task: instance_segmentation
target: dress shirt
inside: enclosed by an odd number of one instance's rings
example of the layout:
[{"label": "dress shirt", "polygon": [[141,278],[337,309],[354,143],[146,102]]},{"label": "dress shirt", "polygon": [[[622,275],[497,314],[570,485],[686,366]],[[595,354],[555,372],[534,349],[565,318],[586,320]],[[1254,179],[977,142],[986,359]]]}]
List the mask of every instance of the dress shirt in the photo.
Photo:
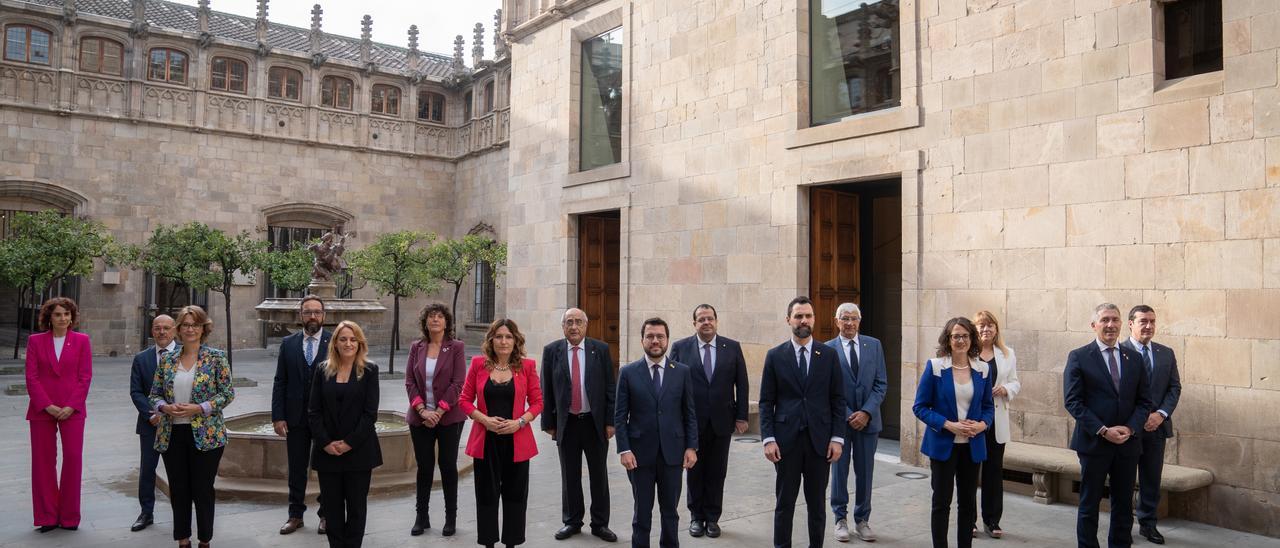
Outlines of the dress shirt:
[{"label": "dress shirt", "polygon": [[710,367],[713,375],[718,358],[717,351],[717,337],[713,335],[713,338],[709,341],[704,342],[700,337],[696,337],[697,343],[696,353],[700,361],[703,354],[705,345],[710,345],[711,362]]},{"label": "dress shirt", "polygon": [[[1108,349],[1112,349],[1111,359],[1115,360],[1117,371],[1117,378],[1122,380],[1122,368],[1120,362],[1120,353],[1119,346],[1108,346],[1098,339],[1094,340],[1100,351],[1109,374],[1110,368],[1110,363],[1108,360]],[[1100,435],[1109,427],[1104,426],[1098,430],[1097,434]]]},{"label": "dress shirt", "polygon": [[312,362],[308,363],[308,367],[311,367],[315,365],[315,360],[318,356],[320,352],[321,339],[320,337],[323,331],[322,329],[316,331],[313,335],[307,335],[304,330],[304,339],[302,341],[305,361],[305,353],[307,344],[313,344]]},{"label": "dress shirt", "polygon": [[176,339],[170,342],[168,346],[161,348],[157,347],[155,351],[156,353],[156,359],[158,364],[165,353],[172,352],[177,346]]},{"label": "dress shirt", "polygon": [[[1130,337],[1130,343],[1137,349],[1140,356],[1142,356],[1145,350],[1144,360],[1142,367],[1146,368],[1147,364],[1145,360],[1147,358],[1151,359],[1152,369],[1151,373],[1153,373],[1154,365],[1154,350],[1149,341],[1146,345],[1144,345],[1132,337]],[[1168,418],[1168,413],[1161,409],[1157,409],[1154,411],[1160,413],[1163,417]],[[1153,400],[1157,396],[1152,393]]]},{"label": "dress shirt", "polygon": [[852,363],[854,357],[849,355],[848,351],[850,347],[850,342],[853,342],[853,351],[856,355],[860,365],[861,363],[860,348],[858,343],[859,339],[858,340],[859,335],[855,334],[854,338],[848,339],[841,335],[839,337],[841,348],[841,352],[845,354],[847,362]]},{"label": "dress shirt", "polygon": [[[577,344],[579,364],[582,369],[579,373],[581,382],[581,400],[580,413],[589,413],[591,409],[585,383],[586,379],[587,353],[585,346],[586,337]],[[572,386],[573,378],[573,372],[572,370],[574,362],[573,358],[575,345],[566,339],[567,347],[566,362],[570,369],[570,381]]]}]

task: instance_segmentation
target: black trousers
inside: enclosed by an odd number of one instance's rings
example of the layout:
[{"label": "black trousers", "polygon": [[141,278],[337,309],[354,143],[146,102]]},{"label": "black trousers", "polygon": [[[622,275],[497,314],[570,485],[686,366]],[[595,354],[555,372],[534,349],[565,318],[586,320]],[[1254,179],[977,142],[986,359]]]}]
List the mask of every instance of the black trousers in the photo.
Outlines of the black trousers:
[{"label": "black trousers", "polygon": [[1114,547],[1130,546],[1132,542],[1133,509],[1132,496],[1139,457],[1113,454],[1079,454],[1082,477],[1077,522],[1077,545],[1082,548],[1095,548],[1099,546],[1097,536],[1100,502],[1109,479],[1111,511],[1108,544]]},{"label": "black trousers", "polygon": [[1160,485],[1163,471],[1166,440],[1159,432],[1145,432],[1141,434],[1143,450],[1138,462],[1139,501],[1137,511],[1137,518],[1141,527],[1155,527],[1157,523],[1157,510],[1160,499]]},{"label": "black trousers", "polygon": [[[288,464],[288,499],[289,503],[288,514],[290,518],[303,518],[306,512],[305,493],[310,466],[313,438],[309,429],[305,424],[297,427],[289,427],[286,436],[286,444]],[[318,506],[317,514],[320,518],[324,516],[322,498],[317,493],[316,500]]]},{"label": "black trousers", "polygon": [[972,532],[977,518],[976,497],[977,484],[979,473],[979,464],[974,462],[967,444],[955,444],[949,459],[945,461],[930,460],[932,492],[930,523],[933,548],[944,548],[948,547],[947,536],[951,502],[954,492],[958,508],[956,537],[960,548],[969,548],[972,544]]},{"label": "black trousers", "polygon": [[610,511],[608,481],[606,464],[609,442],[600,437],[590,413],[579,416],[570,416],[566,422],[565,432],[559,432],[560,442],[558,446],[562,483],[562,523],[581,528],[584,519],[585,507],[582,486],[582,463],[585,456],[590,484],[591,505],[590,510],[590,528],[608,527]]},{"label": "black trousers", "polygon": [[322,500],[328,514],[326,518],[326,533],[330,548],[357,548],[361,546],[365,530],[367,517],[367,501],[371,479],[371,470],[360,471],[318,472]]},{"label": "black trousers", "polygon": [[655,488],[660,512],[660,538],[659,545],[664,548],[679,547],[678,534],[679,521],[678,505],[681,488],[682,466],[664,464],[659,450],[658,463],[638,467],[627,472],[632,487],[635,504],[632,525],[632,546],[636,548],[646,548],[650,546],[650,536],[652,525],[652,512],[655,500]]},{"label": "black trousers", "polygon": [[457,459],[459,443],[464,422],[434,427],[420,426],[410,426],[410,431],[417,467],[416,506],[417,512],[425,512],[429,509],[430,496],[438,457],[446,514],[456,514],[457,506],[458,474]]},{"label": "black trousers", "polygon": [[[529,461],[513,462],[514,454],[512,435],[501,436],[491,432],[486,432],[484,459],[475,459],[474,468],[477,514],[478,545],[493,545],[500,542],[511,547],[525,542],[526,514],[529,485]],[[502,511],[502,520],[499,524],[499,505]]]},{"label": "black trousers", "polygon": [[224,448],[220,447],[209,451],[201,451],[196,448],[191,425],[175,424],[172,428],[169,446],[162,455],[170,487],[170,498],[174,521],[173,540],[182,540],[191,538],[191,516],[194,503],[197,526],[197,539],[201,542],[208,542],[212,539],[215,510],[215,496],[214,483]]},{"label": "black trousers", "polygon": [[986,441],[987,459],[980,464],[981,500],[981,508],[982,520],[984,524],[999,525],[1003,511],[1003,458],[1005,450],[1005,445],[996,442],[993,429],[987,429]]},{"label": "black trousers", "polygon": [[810,547],[817,548],[822,546],[824,541],[826,489],[829,476],[830,466],[826,461],[826,456],[816,453],[810,444],[807,432],[802,432],[799,438],[788,447],[780,447],[782,460],[774,465],[777,473],[775,488],[776,504],[774,514],[774,526],[773,545],[779,548],[790,548],[792,540],[792,524],[796,503],[802,484],[807,510],[807,522]]},{"label": "black trousers", "polygon": [[698,459],[694,467],[687,472],[688,487],[687,506],[693,521],[719,522],[722,512],[723,496],[732,432],[728,435],[718,435],[708,422],[705,427],[699,428],[699,442]]}]

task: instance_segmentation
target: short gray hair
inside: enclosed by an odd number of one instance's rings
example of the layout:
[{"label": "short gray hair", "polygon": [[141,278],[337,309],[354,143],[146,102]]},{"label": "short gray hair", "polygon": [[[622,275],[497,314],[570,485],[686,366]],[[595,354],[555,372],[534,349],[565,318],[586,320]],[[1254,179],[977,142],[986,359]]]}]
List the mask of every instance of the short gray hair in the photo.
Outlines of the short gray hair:
[{"label": "short gray hair", "polygon": [[1096,323],[1100,318],[1101,312],[1108,310],[1112,310],[1116,311],[1117,315],[1120,315],[1120,311],[1117,305],[1109,302],[1105,302],[1096,306],[1093,311],[1091,323]]},{"label": "short gray hair", "polygon": [[846,302],[839,305],[835,312],[835,318],[839,319],[845,312],[855,312],[860,318],[862,314],[859,307],[854,303],[850,302]]}]

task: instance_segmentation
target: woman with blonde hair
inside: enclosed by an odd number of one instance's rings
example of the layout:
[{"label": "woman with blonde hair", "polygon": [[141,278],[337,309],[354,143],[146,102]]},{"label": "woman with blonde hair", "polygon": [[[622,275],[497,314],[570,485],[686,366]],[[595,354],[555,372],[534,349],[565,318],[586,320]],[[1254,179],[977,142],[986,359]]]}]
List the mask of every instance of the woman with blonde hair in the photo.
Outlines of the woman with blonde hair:
[{"label": "woman with blonde hair", "polygon": [[[524,338],[515,322],[508,319],[497,319],[490,325],[482,347],[483,354],[472,359],[458,406],[474,421],[465,452],[475,459],[474,471],[477,508],[478,543],[490,547],[500,542],[509,547],[524,543],[529,477],[529,461],[538,451],[529,423],[542,411],[543,404],[539,377],[533,360],[524,357]],[[502,508],[501,534],[499,534],[499,504]]]},{"label": "woman with blonde hair", "polygon": [[1001,538],[1004,533],[1000,525],[1003,508],[1003,458],[1005,446],[1010,440],[1009,413],[1008,405],[1021,389],[1016,370],[1015,352],[1004,344],[999,322],[991,311],[981,310],[974,315],[973,320],[978,332],[979,359],[987,364],[993,379],[992,390],[994,405],[994,425],[985,432],[987,448],[987,460],[980,464],[981,504],[981,515],[984,531],[992,538]]},{"label": "woman with blonde hair", "polygon": [[215,497],[214,482],[227,439],[222,411],[235,397],[229,364],[223,351],[209,347],[205,343],[213,329],[213,322],[202,308],[193,305],[182,308],[176,315],[178,339],[182,349],[165,353],[156,367],[149,399],[157,412],[163,415],[157,430],[154,447],[162,455],[169,484],[174,523],[173,538],[183,547],[190,547],[192,505],[195,507],[198,541],[201,548],[209,546],[213,531]]},{"label": "woman with blonde hair", "polygon": [[322,505],[325,510],[326,532],[330,547],[358,547],[362,545],[367,515],[367,500],[373,468],[382,465],[382,456],[375,428],[379,402],[378,369],[374,363],[367,360],[368,344],[362,329],[353,321],[341,321],[332,332],[327,360],[315,369],[309,402],[309,423],[315,441],[311,462],[319,477]]}]

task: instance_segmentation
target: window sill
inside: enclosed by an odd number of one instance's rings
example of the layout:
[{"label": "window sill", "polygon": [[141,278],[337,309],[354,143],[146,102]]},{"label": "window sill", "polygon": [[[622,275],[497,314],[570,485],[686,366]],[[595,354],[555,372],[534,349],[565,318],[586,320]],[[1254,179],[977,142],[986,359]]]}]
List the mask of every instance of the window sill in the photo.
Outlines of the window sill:
[{"label": "window sill", "polygon": [[1153,103],[1158,104],[1170,103],[1193,99],[1215,96],[1223,93],[1224,71],[1215,71],[1162,82],[1156,85],[1153,96]]},{"label": "window sill", "polygon": [[591,169],[592,170],[575,172],[569,174],[563,187],[570,187],[597,182],[624,178],[630,176],[630,169],[629,162],[624,161],[618,163]]},{"label": "window sill", "polygon": [[901,106],[888,109],[852,116],[835,123],[800,129],[788,135],[784,148],[791,149],[892,131],[916,127],[920,125],[920,108],[913,106]]}]

